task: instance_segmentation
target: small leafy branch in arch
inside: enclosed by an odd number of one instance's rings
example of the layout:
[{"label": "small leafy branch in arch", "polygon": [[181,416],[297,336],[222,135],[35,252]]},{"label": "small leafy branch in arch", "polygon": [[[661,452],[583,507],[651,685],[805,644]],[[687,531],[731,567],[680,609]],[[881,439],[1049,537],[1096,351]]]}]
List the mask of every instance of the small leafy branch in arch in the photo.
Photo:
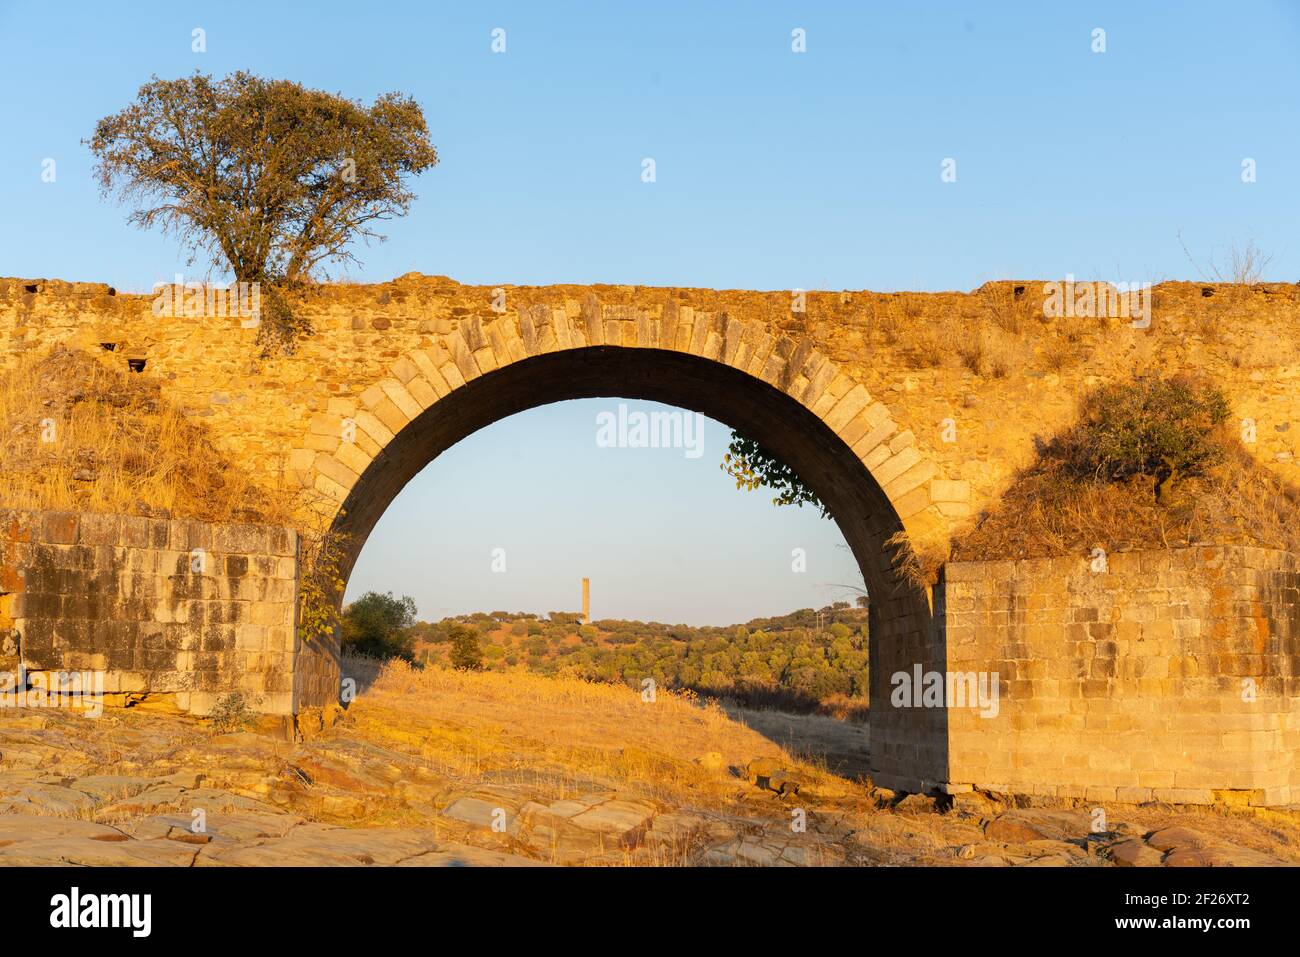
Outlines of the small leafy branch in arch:
[{"label": "small leafy branch in arch", "polygon": [[341,626],[342,618],[341,610],[342,596],[347,583],[341,568],[350,536],[335,530],[329,530],[314,538],[305,540],[301,558],[302,569],[299,598],[298,637],[304,642],[321,643],[330,640]]},{"label": "small leafy branch in arch", "polygon": [[831,518],[828,508],[792,468],[759,443],[733,430],[728,450],[724,455],[720,468],[735,479],[737,488],[752,491],[765,487],[777,492],[772,501],[777,506],[809,504],[819,508],[824,518]]}]

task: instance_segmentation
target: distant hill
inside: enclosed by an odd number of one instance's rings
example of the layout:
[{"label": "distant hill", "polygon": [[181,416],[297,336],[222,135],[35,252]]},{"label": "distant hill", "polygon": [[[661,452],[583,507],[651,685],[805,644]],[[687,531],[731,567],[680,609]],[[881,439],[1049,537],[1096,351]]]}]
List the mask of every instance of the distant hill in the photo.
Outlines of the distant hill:
[{"label": "distant hill", "polygon": [[753,619],[741,625],[700,627],[608,619],[581,626],[579,613],[552,611],[546,619],[532,614],[497,611],[419,623],[412,628],[416,661],[435,666],[450,666],[449,626],[458,622],[471,625],[480,633],[486,669],[579,677],[642,688],[646,677],[654,680],[656,687],[692,691],[708,697],[729,699],[750,707],[767,707],[802,713],[819,712],[845,717],[865,717],[868,691],[867,609],[839,602],[820,609],[802,609],[783,616]]}]

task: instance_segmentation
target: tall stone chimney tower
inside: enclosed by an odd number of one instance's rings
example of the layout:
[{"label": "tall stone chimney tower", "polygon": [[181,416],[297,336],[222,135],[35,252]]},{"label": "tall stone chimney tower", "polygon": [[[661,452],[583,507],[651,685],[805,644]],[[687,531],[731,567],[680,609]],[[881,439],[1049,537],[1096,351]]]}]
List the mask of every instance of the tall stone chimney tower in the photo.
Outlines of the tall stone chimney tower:
[{"label": "tall stone chimney tower", "polygon": [[582,579],[582,619],[584,624],[590,624],[590,580],[587,576]]}]

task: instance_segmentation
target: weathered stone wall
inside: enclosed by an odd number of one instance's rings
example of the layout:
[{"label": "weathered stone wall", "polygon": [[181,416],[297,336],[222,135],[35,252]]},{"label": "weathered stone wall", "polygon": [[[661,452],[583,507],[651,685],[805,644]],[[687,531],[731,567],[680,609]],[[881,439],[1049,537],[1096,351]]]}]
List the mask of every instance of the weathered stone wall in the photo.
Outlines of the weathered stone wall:
[{"label": "weathered stone wall", "polygon": [[[62,341],[98,351],[102,342],[115,346],[106,362],[146,361],[144,371],[180,409],[210,424],[219,446],[267,484],[295,483],[334,506],[358,474],[417,411],[482,374],[531,356],[596,345],[665,349],[698,355],[767,381],[820,414],[876,477],[916,544],[940,544],[998,497],[1018,469],[1033,459],[1035,437],[1049,437],[1072,420],[1079,395],[1091,386],[1153,369],[1205,373],[1226,390],[1236,416],[1253,421],[1257,440],[1249,446],[1263,464],[1299,485],[1300,389],[1300,285],[1226,286],[1172,281],[1154,286],[1151,324],[1135,329],[1128,318],[1045,318],[1043,282],[1002,282],[967,293],[807,292],[797,312],[791,292],[608,286],[471,286],[416,272],[384,284],[323,286],[299,306],[314,331],[293,356],[259,359],[256,334],[236,316],[154,316],[152,295],[119,295],[104,284],[0,278],[0,367]],[[359,435],[346,449],[339,444],[337,421],[356,420]]]},{"label": "weathered stone wall", "polygon": [[1241,546],[1216,546],[1111,554],[1103,572],[1082,558],[950,564],[936,590],[936,628],[942,628],[949,672],[997,671],[1001,695],[997,717],[982,718],[974,708],[948,708],[949,784],[1098,801],[1202,803],[1234,799],[1262,805],[1288,804],[1300,794],[1300,773],[1294,759],[1300,748],[1300,559],[1291,553]]},{"label": "weathered stone wall", "polygon": [[[904,594],[882,603],[871,597],[869,625],[869,654],[871,765],[876,783],[901,791],[928,792],[949,781],[947,719],[944,708],[894,709],[878,705],[889,700],[891,676],[901,671],[911,672],[918,664],[924,672],[945,669],[944,644],[935,640],[934,620],[923,596]],[[931,627],[917,627],[917,622],[929,622]]]},{"label": "weathered stone wall", "polygon": [[249,693],[255,711],[288,715],[304,707],[323,705],[337,699],[337,665],[330,695],[323,695],[322,666],[314,649],[304,649],[295,632],[299,540],[291,529],[246,525],[221,525],[97,514],[7,512],[0,515],[0,626],[13,653],[3,663],[13,672],[19,660],[27,672],[82,670],[105,672],[104,689],[111,703],[126,704],[143,700],[203,716],[223,694],[239,689]]}]

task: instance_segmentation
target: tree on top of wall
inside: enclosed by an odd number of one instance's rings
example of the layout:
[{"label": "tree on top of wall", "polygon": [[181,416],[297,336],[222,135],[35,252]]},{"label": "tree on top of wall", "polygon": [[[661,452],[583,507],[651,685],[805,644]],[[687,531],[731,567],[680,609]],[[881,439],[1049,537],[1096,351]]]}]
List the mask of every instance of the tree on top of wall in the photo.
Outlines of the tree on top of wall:
[{"label": "tree on top of wall", "polygon": [[326,264],[356,262],[350,246],[356,240],[383,240],[374,224],[406,213],[415,197],[406,181],[437,163],[422,110],[413,99],[397,93],[381,94],[371,106],[285,80],[271,80],[240,71],[218,80],[199,73],[176,80],[151,79],[124,110],[99,120],[88,143],[97,160],[96,174],[102,190],[137,205],[128,220],[144,229],[158,226],[179,236],[190,252],[190,263],[203,256],[214,264],[227,263],[236,280],[267,285],[269,322],[263,322],[258,334],[274,335],[288,348],[303,329],[284,306],[280,291],[307,282]]}]

